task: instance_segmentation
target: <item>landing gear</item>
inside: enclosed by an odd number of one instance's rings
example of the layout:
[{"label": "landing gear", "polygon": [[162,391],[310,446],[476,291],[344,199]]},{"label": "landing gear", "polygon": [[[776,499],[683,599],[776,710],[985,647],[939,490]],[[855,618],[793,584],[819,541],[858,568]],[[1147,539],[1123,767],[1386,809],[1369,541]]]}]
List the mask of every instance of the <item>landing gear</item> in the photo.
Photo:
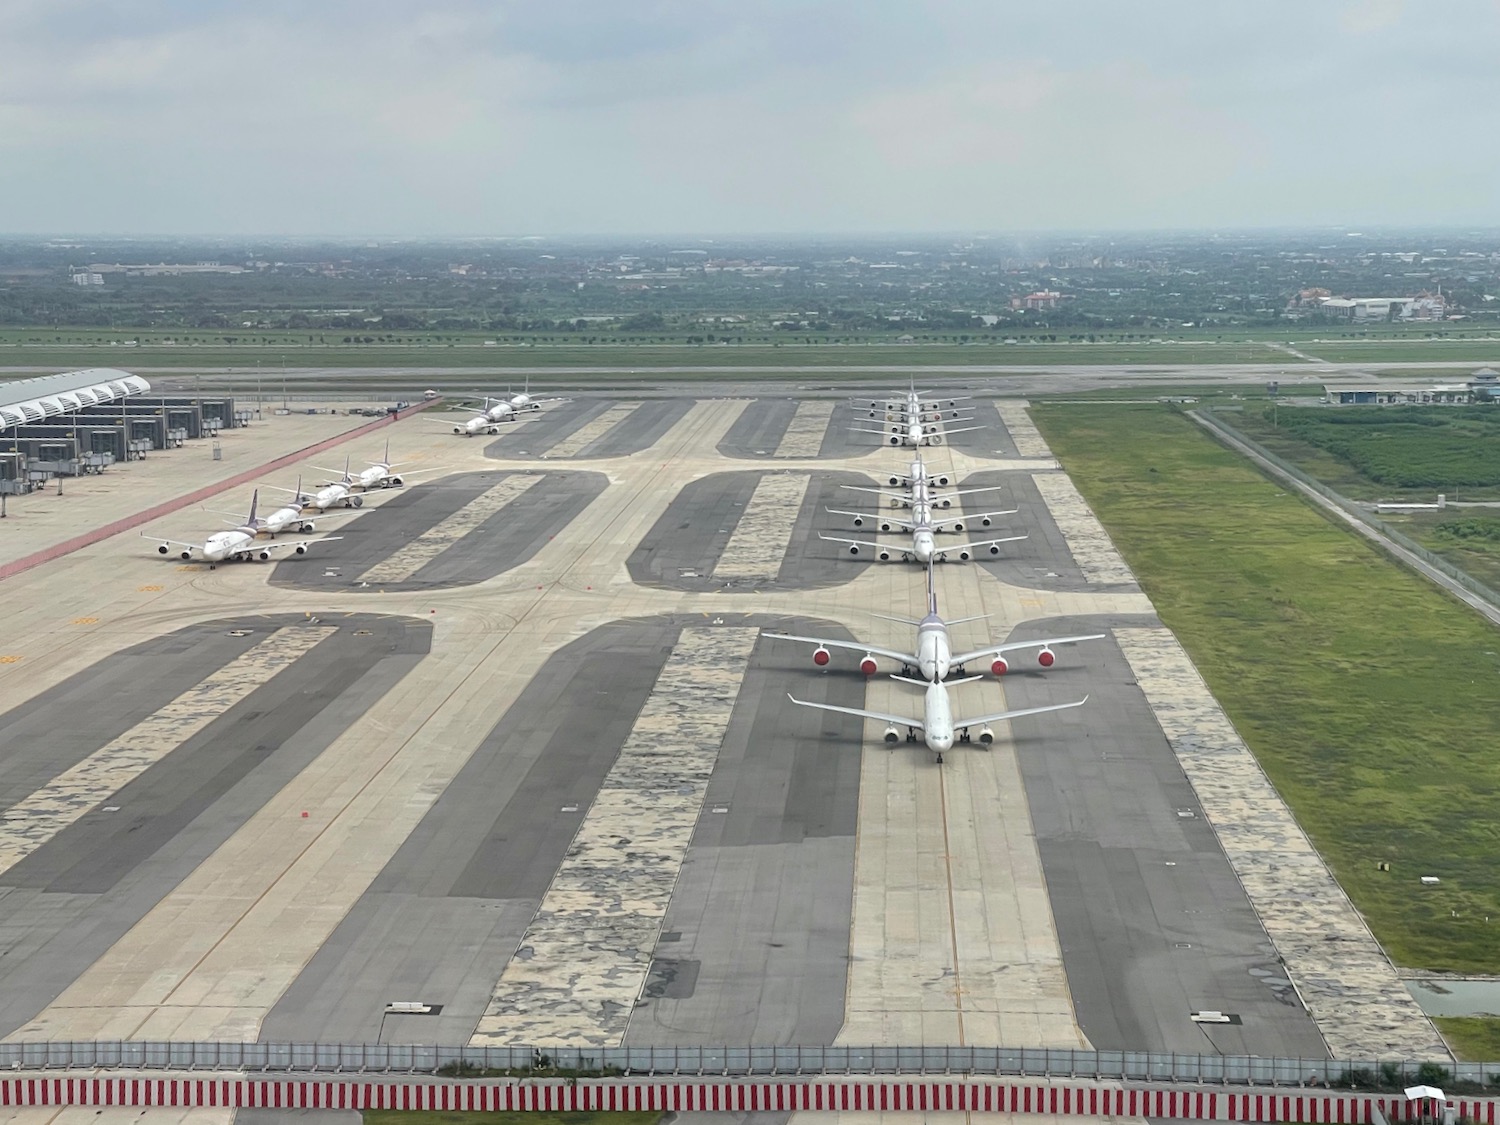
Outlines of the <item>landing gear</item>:
[{"label": "landing gear", "polygon": [[968,728],[963,728],[959,731],[958,740],[963,743],[970,743],[970,736]]},{"label": "landing gear", "polygon": [[941,765],[943,764],[944,760],[943,754],[940,752],[936,754],[935,759],[936,764]]},{"label": "landing gear", "polygon": [[917,736],[916,729],[909,727],[907,732],[906,739],[907,742],[917,742]]}]

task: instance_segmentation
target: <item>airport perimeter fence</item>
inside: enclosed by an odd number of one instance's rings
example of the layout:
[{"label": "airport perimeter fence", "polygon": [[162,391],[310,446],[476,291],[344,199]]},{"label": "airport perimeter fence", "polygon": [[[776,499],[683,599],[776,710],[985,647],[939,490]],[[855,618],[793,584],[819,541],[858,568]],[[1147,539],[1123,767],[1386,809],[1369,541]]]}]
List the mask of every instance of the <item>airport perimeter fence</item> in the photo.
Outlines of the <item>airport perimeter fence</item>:
[{"label": "airport perimeter fence", "polygon": [[0,1043],[0,1071],[61,1069],[253,1072],[440,1074],[456,1078],[500,1075],[659,1076],[938,1075],[976,1077],[1011,1077],[1262,1086],[1381,1086],[1392,1089],[1434,1080],[1466,1088],[1500,1088],[1500,1064],[1243,1056],[1037,1048],[850,1046],[497,1047],[245,1042],[57,1041]]},{"label": "airport perimeter fence", "polygon": [[1500,611],[1500,593],[1380,519],[1368,509],[1357,504],[1263,446],[1220,417],[1211,409],[1190,412],[1214,430],[1252,450],[1279,470],[1318,493],[1358,520],[1374,529]]}]

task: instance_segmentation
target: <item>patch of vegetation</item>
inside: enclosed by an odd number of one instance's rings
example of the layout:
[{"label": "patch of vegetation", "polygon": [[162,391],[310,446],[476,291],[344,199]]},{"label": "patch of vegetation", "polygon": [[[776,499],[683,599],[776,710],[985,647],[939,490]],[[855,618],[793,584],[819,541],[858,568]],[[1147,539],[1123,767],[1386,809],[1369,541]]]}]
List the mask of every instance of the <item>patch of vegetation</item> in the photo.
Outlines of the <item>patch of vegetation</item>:
[{"label": "patch of vegetation", "polygon": [[[1500,1019],[1489,1017],[1436,1017],[1434,1021],[1458,1059],[1465,1061],[1500,1063]],[[1486,1076],[1491,1085],[1500,1085],[1500,1073]]]},{"label": "patch of vegetation", "polygon": [[1274,417],[1279,427],[1343,460],[1372,482],[1398,489],[1422,489],[1454,491],[1461,488],[1500,486],[1500,409],[1490,405],[1446,407],[1347,407],[1325,410],[1279,409]]},{"label": "patch of vegetation", "polygon": [[367,1110],[362,1114],[365,1125],[656,1125],[664,1115],[659,1112],[567,1112],[559,1113],[537,1112],[488,1112]]},{"label": "patch of vegetation", "polygon": [[[1037,406],[1036,422],[1272,780],[1392,957],[1403,965],[1474,972],[1500,971],[1500,872],[1493,863],[1500,841],[1500,635],[1482,619],[1266,479],[1179,414],[1163,406]],[[1441,876],[1441,885],[1422,887],[1421,875]]]}]

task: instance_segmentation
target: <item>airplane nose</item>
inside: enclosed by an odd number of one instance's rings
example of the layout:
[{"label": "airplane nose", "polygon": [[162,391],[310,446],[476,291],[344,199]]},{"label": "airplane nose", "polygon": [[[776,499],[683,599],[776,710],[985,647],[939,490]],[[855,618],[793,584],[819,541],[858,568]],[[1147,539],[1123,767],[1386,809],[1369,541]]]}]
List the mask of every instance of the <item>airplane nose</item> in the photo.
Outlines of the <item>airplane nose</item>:
[{"label": "airplane nose", "polygon": [[953,747],[954,741],[953,735],[933,736],[929,741],[929,745],[930,749],[940,752],[945,752]]}]

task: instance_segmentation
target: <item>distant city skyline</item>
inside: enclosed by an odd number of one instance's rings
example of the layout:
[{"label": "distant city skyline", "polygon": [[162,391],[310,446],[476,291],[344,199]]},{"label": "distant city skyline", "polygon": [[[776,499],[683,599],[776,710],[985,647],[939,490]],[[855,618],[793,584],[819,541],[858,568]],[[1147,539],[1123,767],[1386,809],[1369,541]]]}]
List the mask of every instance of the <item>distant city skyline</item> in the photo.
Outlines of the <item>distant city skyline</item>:
[{"label": "distant city skyline", "polygon": [[1176,0],[1133,5],[1087,0],[1064,6],[959,0],[920,5],[848,0],[665,0],[629,7],[593,0],[539,4],[460,0],[297,3],[160,0],[133,3],[0,1],[0,230],[6,233],[414,238],[509,236],[847,236],[1287,229],[1456,230],[1500,227],[1500,165],[1488,116],[1500,83],[1489,55],[1500,36],[1500,2],[1457,0],[1438,11],[1401,0],[1300,4],[1282,0],[1235,8]]}]

